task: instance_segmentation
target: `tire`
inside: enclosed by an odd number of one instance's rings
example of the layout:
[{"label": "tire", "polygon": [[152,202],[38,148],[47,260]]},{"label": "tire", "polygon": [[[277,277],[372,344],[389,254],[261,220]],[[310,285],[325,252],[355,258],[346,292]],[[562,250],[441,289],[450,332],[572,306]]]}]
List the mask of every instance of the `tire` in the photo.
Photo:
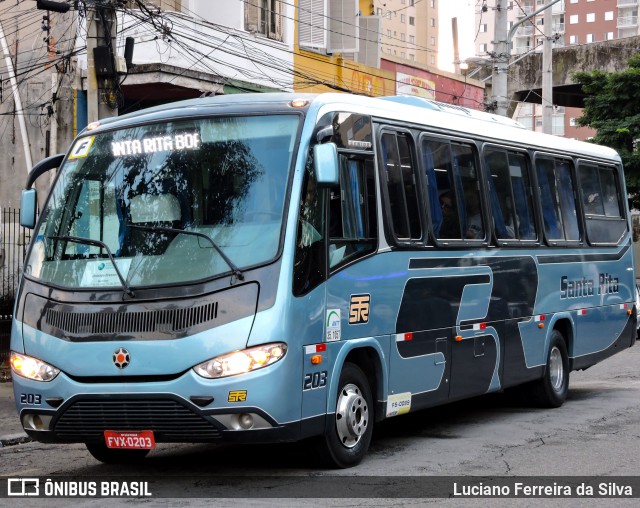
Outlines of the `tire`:
[{"label": "tire", "polygon": [[316,449],[324,464],[332,467],[345,468],[351,467],[360,463],[368,450],[372,435],[374,420],[374,406],[369,383],[363,372],[357,365],[350,363],[345,363],[342,370],[338,386],[335,415],[328,433],[318,439]]},{"label": "tire", "polygon": [[104,442],[100,442],[96,443],[85,443],[86,448],[93,457],[99,461],[108,464],[121,464],[142,461],[150,451],[148,450],[138,450],[116,449],[108,448]]},{"label": "tire", "polygon": [[543,378],[529,385],[529,394],[532,400],[538,407],[556,408],[561,406],[565,401],[567,397],[569,384],[569,360],[565,341],[562,335],[559,331],[555,330],[552,333]]}]

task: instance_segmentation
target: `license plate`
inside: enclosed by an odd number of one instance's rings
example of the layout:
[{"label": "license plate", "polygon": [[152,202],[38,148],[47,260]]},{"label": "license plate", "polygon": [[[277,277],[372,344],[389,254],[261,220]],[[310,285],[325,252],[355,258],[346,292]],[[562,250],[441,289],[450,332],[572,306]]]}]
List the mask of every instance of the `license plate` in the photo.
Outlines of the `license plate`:
[{"label": "license plate", "polygon": [[125,449],[155,449],[155,441],[153,431],[149,430],[141,431],[117,431],[105,430],[104,433],[105,441],[108,448]]}]

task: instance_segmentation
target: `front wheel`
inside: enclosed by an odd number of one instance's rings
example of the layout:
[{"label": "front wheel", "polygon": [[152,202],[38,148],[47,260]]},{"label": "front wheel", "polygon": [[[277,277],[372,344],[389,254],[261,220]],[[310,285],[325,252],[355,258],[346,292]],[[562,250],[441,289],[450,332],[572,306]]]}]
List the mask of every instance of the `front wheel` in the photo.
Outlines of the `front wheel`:
[{"label": "front wheel", "polygon": [[533,400],[538,406],[551,408],[560,407],[567,398],[569,382],[569,360],[565,341],[562,335],[559,331],[553,330],[551,337],[545,370],[543,378],[530,385],[529,393]]},{"label": "front wheel", "polygon": [[144,459],[149,452],[149,450],[141,449],[116,449],[108,448],[104,442],[100,442],[96,443],[86,443],[85,446],[93,457],[99,461],[108,464],[123,464],[135,462],[138,462]]},{"label": "front wheel", "polygon": [[317,445],[318,453],[325,462],[335,467],[345,468],[354,466],[361,462],[368,449],[371,440],[374,418],[374,406],[369,383],[363,372],[357,365],[346,362],[341,373],[338,388],[334,421],[332,423],[330,431],[319,439]]}]

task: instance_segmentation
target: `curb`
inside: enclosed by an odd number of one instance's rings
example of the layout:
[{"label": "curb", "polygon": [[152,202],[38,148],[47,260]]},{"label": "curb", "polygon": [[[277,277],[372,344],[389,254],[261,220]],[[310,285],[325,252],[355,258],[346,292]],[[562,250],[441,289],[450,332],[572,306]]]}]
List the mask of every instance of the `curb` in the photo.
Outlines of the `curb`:
[{"label": "curb", "polygon": [[25,434],[10,434],[12,435],[0,436],[0,448],[31,442],[32,438]]}]

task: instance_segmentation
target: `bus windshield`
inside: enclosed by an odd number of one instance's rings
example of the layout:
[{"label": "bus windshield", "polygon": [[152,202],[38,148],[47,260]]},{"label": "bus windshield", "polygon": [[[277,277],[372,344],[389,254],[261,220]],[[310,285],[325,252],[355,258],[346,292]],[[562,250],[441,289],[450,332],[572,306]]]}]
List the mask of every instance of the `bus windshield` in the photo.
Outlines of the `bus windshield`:
[{"label": "bus windshield", "polygon": [[76,141],[63,165],[43,214],[43,218],[25,268],[26,273],[45,282],[64,287],[134,287],[184,283],[232,273],[239,275],[241,269],[271,261],[278,251],[288,177],[300,118],[296,115],[265,115],[190,119],[144,125],[81,137]]}]

